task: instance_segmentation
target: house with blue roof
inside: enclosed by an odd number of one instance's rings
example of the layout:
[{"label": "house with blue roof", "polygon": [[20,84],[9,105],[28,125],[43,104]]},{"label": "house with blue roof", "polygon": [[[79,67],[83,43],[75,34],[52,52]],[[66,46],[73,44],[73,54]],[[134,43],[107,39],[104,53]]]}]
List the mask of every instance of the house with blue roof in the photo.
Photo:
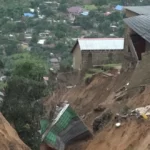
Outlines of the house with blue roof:
[{"label": "house with blue roof", "polygon": [[24,16],[27,17],[34,17],[36,15],[32,13],[24,13]]},{"label": "house with blue roof", "polygon": [[120,5],[118,5],[114,8],[116,9],[114,10],[123,11],[123,9],[124,7]]}]

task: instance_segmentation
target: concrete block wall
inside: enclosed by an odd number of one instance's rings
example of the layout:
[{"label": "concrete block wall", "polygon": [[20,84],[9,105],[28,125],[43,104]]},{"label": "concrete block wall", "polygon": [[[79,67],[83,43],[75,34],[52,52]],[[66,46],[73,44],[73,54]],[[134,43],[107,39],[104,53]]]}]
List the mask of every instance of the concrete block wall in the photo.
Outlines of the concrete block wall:
[{"label": "concrete block wall", "polygon": [[[87,68],[89,67],[88,62],[89,64],[88,56],[90,52],[92,55],[92,65],[99,65],[113,63],[122,63],[123,59],[123,51],[118,51],[120,50],[116,51],[117,50],[111,51],[113,50],[109,51],[95,51],[91,50],[93,51],[82,51],[82,68]],[[109,55],[111,54],[112,56],[112,60],[111,62]]]}]

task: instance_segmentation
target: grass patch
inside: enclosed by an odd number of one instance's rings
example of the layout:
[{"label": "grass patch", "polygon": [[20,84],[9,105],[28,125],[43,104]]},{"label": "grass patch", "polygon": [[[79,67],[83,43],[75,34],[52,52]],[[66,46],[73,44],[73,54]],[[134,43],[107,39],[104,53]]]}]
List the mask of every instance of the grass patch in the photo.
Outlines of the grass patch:
[{"label": "grass patch", "polygon": [[104,72],[107,72],[115,68],[121,67],[121,64],[105,64],[97,68],[92,68],[87,71],[83,79],[84,79],[84,81],[88,80],[88,79],[92,78],[93,75],[96,74]]},{"label": "grass patch", "polygon": [[103,70],[99,68],[92,68],[88,70],[84,77],[84,81],[88,79],[89,78],[90,78],[95,74],[103,72]]},{"label": "grass patch", "polygon": [[103,72],[104,71],[100,68],[91,68],[93,69],[89,69],[88,72],[89,73],[94,73],[92,74],[99,73]]},{"label": "grass patch", "polygon": [[98,8],[94,5],[86,5],[83,7],[87,10],[91,11],[92,10],[96,10]]},{"label": "grass patch", "polygon": [[111,67],[115,68],[121,66],[121,64],[106,64],[102,66],[106,67],[104,66],[108,67]]},{"label": "grass patch", "polygon": [[1,81],[0,82],[0,90],[1,90],[7,87],[7,83],[5,81],[5,83]]},{"label": "grass patch", "polygon": [[93,75],[94,74],[86,73],[84,77],[84,81],[87,79],[92,77]]}]

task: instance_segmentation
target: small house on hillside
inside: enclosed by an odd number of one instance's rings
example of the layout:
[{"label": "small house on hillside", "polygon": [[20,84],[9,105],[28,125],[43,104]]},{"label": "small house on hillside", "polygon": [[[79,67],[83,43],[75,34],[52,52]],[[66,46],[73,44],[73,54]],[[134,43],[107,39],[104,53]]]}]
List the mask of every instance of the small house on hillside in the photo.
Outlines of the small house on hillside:
[{"label": "small house on hillside", "polygon": [[72,7],[71,7],[67,9],[68,13],[75,15],[78,15],[83,12],[83,8],[79,6],[74,6]]},{"label": "small house on hillside", "polygon": [[83,8],[79,6],[72,6],[74,7],[67,8],[67,10],[69,14],[69,18],[72,23],[73,23],[76,17],[76,16],[80,15],[83,11]]},{"label": "small house on hillside", "polygon": [[27,17],[34,17],[36,15],[32,13],[24,13],[24,16]]},{"label": "small house on hillside", "polygon": [[98,66],[102,64],[111,63],[118,63],[122,61],[122,55],[124,47],[124,39],[122,38],[81,38],[83,39],[78,39],[71,51],[71,52],[73,56],[73,67],[75,70],[79,70],[92,67],[93,66]]},{"label": "small house on hillside", "polygon": [[125,42],[126,42],[126,46],[125,50],[128,52],[130,52],[132,56],[136,61],[141,60],[142,60],[142,54],[146,52],[150,51],[150,29],[149,31],[150,25],[150,15],[139,15],[141,16],[137,16],[124,19],[124,23],[125,22],[127,26]]},{"label": "small house on hillside", "polygon": [[128,56],[132,57],[132,61],[133,60],[136,62],[140,60],[142,60],[142,53],[147,52],[145,51],[150,51],[150,33],[149,29],[150,25],[150,6],[131,6],[125,8],[126,13],[126,17],[127,17],[124,21],[126,25],[125,36],[125,52],[129,52],[126,54],[131,54]]},{"label": "small house on hillside", "polygon": [[129,18],[124,19],[125,25],[126,23],[125,38],[125,44],[124,59],[123,70],[127,70],[131,68],[133,69],[134,67],[134,71],[130,80],[130,84],[128,88],[138,87],[141,85],[149,84],[150,82],[150,77],[149,79],[150,71],[149,69],[150,65],[150,6],[140,6],[136,7],[127,7],[126,14],[126,16]]}]

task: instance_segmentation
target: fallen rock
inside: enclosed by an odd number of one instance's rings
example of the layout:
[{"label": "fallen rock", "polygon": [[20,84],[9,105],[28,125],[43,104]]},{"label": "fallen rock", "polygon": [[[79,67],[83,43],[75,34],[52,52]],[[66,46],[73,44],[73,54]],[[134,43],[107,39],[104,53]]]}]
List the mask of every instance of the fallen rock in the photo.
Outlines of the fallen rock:
[{"label": "fallen rock", "polygon": [[103,112],[106,108],[104,106],[100,105],[98,105],[98,106],[94,108],[94,112]]}]

